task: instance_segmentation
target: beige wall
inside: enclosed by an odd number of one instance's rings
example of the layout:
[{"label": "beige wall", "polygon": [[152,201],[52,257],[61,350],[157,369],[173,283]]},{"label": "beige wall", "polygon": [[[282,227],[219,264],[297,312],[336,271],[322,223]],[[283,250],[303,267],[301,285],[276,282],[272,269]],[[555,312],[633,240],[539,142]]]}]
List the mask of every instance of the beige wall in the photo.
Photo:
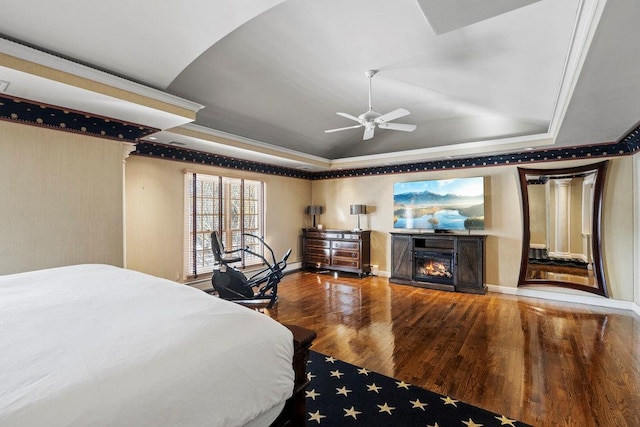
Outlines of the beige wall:
[{"label": "beige wall", "polygon": [[265,240],[273,248],[278,260],[289,247],[292,251],[290,262],[298,261],[300,257],[300,244],[301,228],[310,225],[308,216],[303,213],[310,200],[311,182],[306,180],[239,171],[234,170],[138,156],[131,156],[127,161],[125,170],[126,212],[126,267],[173,280],[184,278],[183,263],[184,233],[184,170],[188,168],[197,172],[260,180],[266,182],[266,229]]},{"label": "beige wall", "polygon": [[0,121],[0,219],[0,274],[5,274],[79,263],[102,263],[123,266],[122,191],[122,143],[65,132]]},{"label": "beige wall", "polygon": [[633,194],[633,157],[628,156],[612,160],[607,171],[607,180],[605,184],[604,199],[602,210],[602,241],[605,264],[604,268],[610,291],[611,298],[627,301],[633,301],[634,265],[635,261],[634,254],[634,199],[638,197],[638,193]]},{"label": "beige wall", "polygon": [[[0,274],[78,263],[96,262],[119,265],[123,262],[122,143],[81,135],[0,121],[0,219]],[[279,256],[290,246],[293,250],[291,261],[300,260],[300,228],[311,225],[311,219],[303,212],[310,203],[324,205],[325,212],[316,219],[329,228],[354,228],[357,219],[349,213],[349,204],[367,204],[369,213],[361,218],[363,228],[372,230],[372,263],[378,265],[381,272],[389,272],[390,236],[393,221],[392,192],[393,182],[452,177],[485,176],[487,253],[486,283],[515,288],[519,271],[522,228],[520,200],[516,167],[511,165],[483,168],[311,181],[197,165],[199,171],[264,180],[267,184],[267,239]],[[183,276],[183,170],[193,165],[172,161],[130,156],[126,165],[126,261],[129,268],[172,279]],[[603,243],[606,273],[612,298],[639,303],[640,284],[633,274],[640,269],[633,255],[640,241],[638,198],[640,160],[636,156],[610,159],[603,209]],[[535,164],[540,168],[575,166],[595,161],[575,161]]]},{"label": "beige wall", "polygon": [[[378,265],[380,271],[390,272],[390,233],[393,229],[393,182],[460,177],[485,176],[485,214],[486,228],[483,234],[489,235],[486,244],[486,284],[508,287],[517,287],[522,246],[522,231],[521,200],[516,166],[508,165],[495,167],[399,174],[314,181],[312,185],[312,202],[324,206],[325,212],[319,221],[327,228],[354,228],[356,219],[349,214],[349,204],[366,204],[369,214],[362,218],[362,227],[372,230],[372,263]],[[610,159],[605,191],[603,211],[603,238],[606,274],[612,298],[628,301],[633,301],[633,207],[632,187],[633,179],[633,157],[623,157]],[[575,161],[535,164],[540,168],[552,168],[576,166],[595,162],[591,161]]]}]

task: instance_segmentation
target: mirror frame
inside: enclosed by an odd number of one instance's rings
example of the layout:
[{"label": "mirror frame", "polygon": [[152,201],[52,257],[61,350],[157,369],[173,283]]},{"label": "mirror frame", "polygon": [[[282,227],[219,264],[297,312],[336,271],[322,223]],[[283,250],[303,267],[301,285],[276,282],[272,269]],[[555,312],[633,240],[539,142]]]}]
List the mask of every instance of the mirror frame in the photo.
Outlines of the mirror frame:
[{"label": "mirror frame", "polygon": [[[601,215],[605,177],[608,161],[576,167],[566,168],[544,169],[518,168],[522,203],[523,229],[522,250],[520,271],[518,286],[549,285],[580,290],[603,296],[609,298],[603,267],[603,258],[601,244]],[[587,286],[575,283],[540,279],[527,279],[526,273],[528,268],[530,240],[530,215],[527,176],[566,175],[582,174],[591,171],[596,172],[596,176],[593,189],[592,224],[592,250],[596,287]]]}]

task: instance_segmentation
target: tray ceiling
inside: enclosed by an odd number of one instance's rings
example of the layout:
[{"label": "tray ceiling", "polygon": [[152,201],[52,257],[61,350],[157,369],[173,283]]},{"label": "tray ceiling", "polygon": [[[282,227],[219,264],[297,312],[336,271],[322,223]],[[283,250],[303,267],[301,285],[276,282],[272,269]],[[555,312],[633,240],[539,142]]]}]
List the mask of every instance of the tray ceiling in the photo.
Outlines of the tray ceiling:
[{"label": "tray ceiling", "polygon": [[[551,147],[609,142],[620,137],[640,119],[640,109],[636,100],[640,90],[635,47],[640,31],[631,18],[640,12],[634,0],[607,2],[603,0],[491,0],[482,8],[461,8],[460,1],[428,0],[278,1],[199,0],[192,2],[165,2],[113,0],[109,8],[77,0],[61,3],[30,0],[3,4],[0,25],[2,37],[105,72],[113,77],[191,102],[196,120],[182,119],[150,124],[163,130],[153,136],[161,143],[180,142],[185,147],[252,160],[267,156],[269,161],[295,167],[322,168],[520,150],[529,147]],[[323,130],[355,124],[335,112],[357,116],[368,109],[366,69],[380,70],[372,79],[373,110],[382,113],[405,107],[411,114],[397,121],[418,126],[412,133],[377,129],[373,140],[362,141],[363,128],[328,134]],[[10,83],[3,93],[24,97],[27,73],[0,61],[0,79]],[[38,99],[37,91],[27,91],[34,100],[55,103],[55,99]],[[74,109],[83,106],[76,95],[61,100],[75,99]],[[86,101],[88,110],[106,102]],[[130,115],[133,110],[129,105],[120,114]]]}]

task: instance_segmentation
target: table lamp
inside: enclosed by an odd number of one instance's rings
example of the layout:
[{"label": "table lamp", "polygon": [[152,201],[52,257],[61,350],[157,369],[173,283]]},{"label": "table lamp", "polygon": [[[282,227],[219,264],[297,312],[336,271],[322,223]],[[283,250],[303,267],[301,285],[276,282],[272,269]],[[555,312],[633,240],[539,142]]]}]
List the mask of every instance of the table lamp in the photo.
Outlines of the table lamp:
[{"label": "table lamp", "polygon": [[360,225],[360,215],[362,214],[366,214],[366,205],[362,204],[357,204],[353,205],[350,205],[350,214],[355,215],[357,215],[357,228],[354,230],[361,230]]}]

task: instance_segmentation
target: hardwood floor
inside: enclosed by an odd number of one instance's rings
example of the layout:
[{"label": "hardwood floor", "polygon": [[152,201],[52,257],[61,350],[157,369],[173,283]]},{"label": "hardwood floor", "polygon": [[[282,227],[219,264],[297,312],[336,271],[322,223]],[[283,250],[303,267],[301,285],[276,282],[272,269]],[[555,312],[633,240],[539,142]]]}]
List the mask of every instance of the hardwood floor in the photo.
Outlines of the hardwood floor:
[{"label": "hardwood floor", "polygon": [[372,277],[358,278],[306,272],[297,272],[286,276],[280,284],[278,305],[265,313],[283,323],[293,323],[316,331],[318,336],[311,349],[366,368],[538,426],[640,426],[640,318],[631,312],[498,294],[476,295],[446,292],[392,284],[385,278]]}]

